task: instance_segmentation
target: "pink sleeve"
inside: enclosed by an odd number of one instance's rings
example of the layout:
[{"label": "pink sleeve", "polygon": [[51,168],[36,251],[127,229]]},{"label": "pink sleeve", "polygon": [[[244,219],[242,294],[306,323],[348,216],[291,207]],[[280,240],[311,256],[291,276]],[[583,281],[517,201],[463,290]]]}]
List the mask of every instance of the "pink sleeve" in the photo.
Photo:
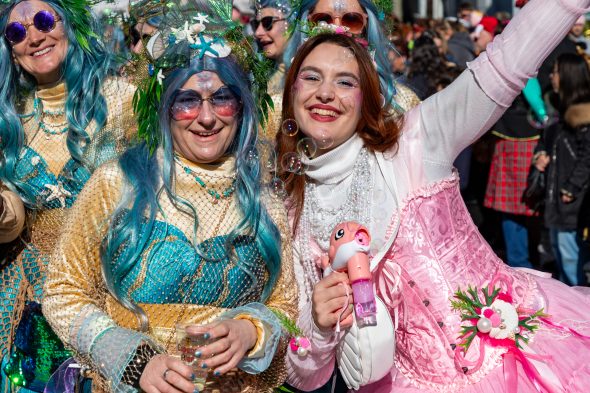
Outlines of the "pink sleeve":
[{"label": "pink sleeve", "polygon": [[288,349],[287,360],[287,367],[288,377],[287,382],[296,388],[305,391],[310,391],[319,388],[325,384],[333,373],[335,362],[335,347],[339,340],[341,335],[330,332],[326,333],[319,330],[314,324],[311,312],[311,304],[307,303],[300,312],[298,325],[303,331],[306,337],[310,339],[312,347],[311,351],[305,357],[301,357],[296,353]]},{"label": "pink sleeve", "polygon": [[489,44],[485,52],[468,65],[480,86],[489,97],[501,106],[508,107],[524,87],[528,79],[535,76],[542,63],[569,31],[578,17],[589,10],[585,9],[590,6],[590,0],[533,0],[520,10],[507,26],[504,31]]}]

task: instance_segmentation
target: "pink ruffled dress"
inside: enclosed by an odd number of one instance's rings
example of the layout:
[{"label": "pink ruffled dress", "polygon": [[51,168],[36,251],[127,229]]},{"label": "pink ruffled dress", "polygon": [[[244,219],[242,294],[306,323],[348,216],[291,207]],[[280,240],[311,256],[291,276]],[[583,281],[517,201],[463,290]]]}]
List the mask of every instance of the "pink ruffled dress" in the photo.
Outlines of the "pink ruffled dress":
[{"label": "pink ruffled dress", "polygon": [[[374,174],[371,230],[379,244],[378,263],[373,275],[377,293],[397,323],[395,353],[383,353],[384,359],[394,357],[394,366],[386,377],[376,383],[361,388],[362,392],[500,393],[557,392],[579,393],[590,392],[590,340],[579,335],[590,336],[590,295],[579,288],[571,288],[537,272],[511,269],[497,257],[473,224],[459,192],[458,180],[452,169],[452,162],[462,149],[490,129],[559,41],[565,36],[579,15],[585,13],[590,0],[531,0],[506,28],[451,86],[427,100],[406,115],[398,150],[384,153],[371,153],[371,170]],[[464,353],[456,348],[463,342],[462,327],[469,326],[473,321],[462,321],[460,312],[454,309],[451,302],[456,291],[474,287],[480,289],[490,284],[499,287],[515,307],[533,312],[542,308],[549,316],[540,322],[540,328],[530,336],[529,345],[519,348],[501,345],[480,333]],[[300,315],[298,324],[311,341],[311,352],[304,358],[289,350],[288,357],[288,383],[307,392],[328,382],[335,366],[335,349],[343,334],[320,331],[314,324],[311,314],[310,286],[303,283],[310,277],[300,256],[294,264],[300,290]],[[335,149],[306,163],[309,169],[306,173],[323,195],[342,195],[352,182],[349,162],[359,155],[363,144],[357,136]],[[304,244],[296,238],[300,254],[303,247],[314,249],[318,244]]]}]

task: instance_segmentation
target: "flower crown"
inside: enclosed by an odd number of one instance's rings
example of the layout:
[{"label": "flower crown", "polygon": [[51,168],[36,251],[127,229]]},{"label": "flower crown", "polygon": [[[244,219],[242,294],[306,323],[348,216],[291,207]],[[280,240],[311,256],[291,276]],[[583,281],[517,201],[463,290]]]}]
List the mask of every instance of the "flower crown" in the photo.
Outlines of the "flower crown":
[{"label": "flower crown", "polygon": [[322,34],[336,34],[345,35],[354,39],[358,43],[366,49],[368,49],[369,45],[368,41],[362,38],[358,35],[352,34],[349,28],[345,26],[341,26],[333,24],[329,24],[324,21],[320,21],[319,23],[315,24],[309,22],[305,22],[301,30],[305,33],[308,39],[316,36]]},{"label": "flower crown", "polygon": [[272,101],[267,92],[267,83],[273,67],[272,62],[256,52],[252,39],[244,35],[242,25],[232,20],[232,2],[228,0],[210,0],[190,9],[181,9],[177,2],[157,0],[145,1],[132,5],[132,16],[134,7],[139,6],[145,12],[145,6],[151,7],[151,16],[155,14],[154,10],[159,10],[162,21],[157,31],[146,44],[146,50],[150,61],[147,79],[141,82],[134,97],[134,107],[138,122],[138,136],[147,142],[152,153],[159,144],[158,111],[160,97],[163,90],[162,83],[167,73],[173,69],[187,67],[193,59],[206,57],[222,58],[232,55],[245,72],[249,74],[258,107],[259,120],[264,124],[268,118],[268,110],[272,108]]}]

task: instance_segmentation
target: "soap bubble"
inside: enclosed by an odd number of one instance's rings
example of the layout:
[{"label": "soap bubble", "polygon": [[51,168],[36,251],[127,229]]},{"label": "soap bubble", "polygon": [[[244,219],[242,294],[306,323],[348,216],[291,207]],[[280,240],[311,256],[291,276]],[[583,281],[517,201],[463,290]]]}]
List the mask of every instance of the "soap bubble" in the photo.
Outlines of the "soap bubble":
[{"label": "soap bubble", "polygon": [[290,152],[283,155],[281,162],[282,169],[287,172],[296,173],[300,173],[302,169],[303,165],[298,155],[294,152]]},{"label": "soap bubble", "polygon": [[315,141],[311,138],[306,137],[306,138],[301,139],[297,144],[296,150],[299,155],[304,155],[308,157],[314,157],[317,151],[317,145]]},{"label": "soap bubble", "polygon": [[295,136],[299,130],[296,121],[293,119],[286,119],[282,124],[282,133],[288,136]]}]

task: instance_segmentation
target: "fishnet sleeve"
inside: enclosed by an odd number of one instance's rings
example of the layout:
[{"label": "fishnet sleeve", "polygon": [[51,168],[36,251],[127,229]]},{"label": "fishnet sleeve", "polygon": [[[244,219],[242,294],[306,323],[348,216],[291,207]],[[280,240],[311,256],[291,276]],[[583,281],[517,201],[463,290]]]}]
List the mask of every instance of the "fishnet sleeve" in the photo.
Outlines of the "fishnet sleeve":
[{"label": "fishnet sleeve", "polygon": [[92,142],[85,152],[85,157],[86,161],[96,168],[106,162],[118,157],[131,143],[135,138],[137,131],[137,124],[135,120],[132,103],[133,97],[136,87],[128,83],[121,78],[109,78],[103,83],[102,92],[107,104],[108,112],[105,126],[101,129],[97,131],[92,130]]},{"label": "fishnet sleeve", "polygon": [[115,163],[111,163],[98,169],[83,190],[71,210],[56,249],[50,261],[44,290],[43,313],[61,340],[74,349],[79,360],[101,373],[114,392],[136,391],[133,387],[120,383],[126,368],[134,357],[138,347],[152,341],[147,337],[135,331],[119,327],[107,313],[105,304],[108,294],[103,281],[100,258],[100,244],[107,231],[109,221],[122,192],[122,177]]}]

